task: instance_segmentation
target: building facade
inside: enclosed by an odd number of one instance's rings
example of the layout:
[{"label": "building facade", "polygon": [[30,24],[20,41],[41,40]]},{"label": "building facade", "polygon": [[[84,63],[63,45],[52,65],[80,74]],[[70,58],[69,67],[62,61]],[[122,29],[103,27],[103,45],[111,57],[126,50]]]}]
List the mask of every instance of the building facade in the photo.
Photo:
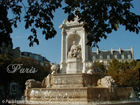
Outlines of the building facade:
[{"label": "building facade", "polygon": [[114,59],[116,59],[120,61],[121,62],[126,62],[124,61],[131,62],[133,59],[134,61],[134,54],[133,47],[130,48],[132,49],[127,49],[125,50],[120,48],[117,50],[113,50],[113,49],[112,47],[110,51],[108,50],[104,51],[106,50],[102,51],[100,51],[98,47],[97,50],[97,51],[92,52],[92,56],[93,62],[99,62],[105,65],[106,67],[109,66],[110,62]]},{"label": "building facade", "polygon": [[21,52],[21,57],[29,57],[34,59],[37,60],[38,64],[42,65],[43,66],[48,66],[50,63],[51,62],[44,57],[42,55],[29,52]]},{"label": "building facade", "polygon": [[20,56],[20,49],[21,48],[17,47],[13,49],[13,45],[12,42],[9,42],[7,46],[5,43],[2,43],[2,46],[0,48],[0,53],[3,54],[7,54],[14,57],[15,58],[19,58]]},{"label": "building facade", "polygon": [[50,62],[49,60],[48,60],[44,57],[42,55],[29,52],[22,52],[20,51],[20,47],[17,47],[13,49],[13,45],[11,41],[7,44],[9,45],[6,45],[4,42],[0,48],[0,53],[3,54],[7,54],[13,56],[13,58],[28,57],[32,58],[36,60],[37,60],[38,64],[43,65],[41,66],[46,66],[51,63]]}]

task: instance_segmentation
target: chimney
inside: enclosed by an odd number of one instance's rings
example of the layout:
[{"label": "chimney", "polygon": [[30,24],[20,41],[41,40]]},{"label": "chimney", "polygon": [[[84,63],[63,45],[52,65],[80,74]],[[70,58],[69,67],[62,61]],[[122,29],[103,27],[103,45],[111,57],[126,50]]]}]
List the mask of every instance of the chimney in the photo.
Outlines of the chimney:
[{"label": "chimney", "polygon": [[99,46],[97,49],[97,54],[99,54]]},{"label": "chimney", "polygon": [[111,48],[111,54],[113,54],[113,48]]},{"label": "chimney", "polygon": [[131,47],[132,59],[134,59],[134,52],[133,47]]},{"label": "chimney", "polygon": [[121,50],[123,49],[119,48],[119,54],[121,54]]}]

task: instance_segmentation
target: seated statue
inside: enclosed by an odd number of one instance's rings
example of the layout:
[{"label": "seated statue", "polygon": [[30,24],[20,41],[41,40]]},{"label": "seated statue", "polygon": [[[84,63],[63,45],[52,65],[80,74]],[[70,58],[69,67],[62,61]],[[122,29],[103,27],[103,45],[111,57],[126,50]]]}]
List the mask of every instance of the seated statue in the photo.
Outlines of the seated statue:
[{"label": "seated statue", "polygon": [[80,45],[76,45],[75,41],[73,41],[73,45],[71,47],[69,52],[68,53],[68,58],[81,58],[81,46]]}]

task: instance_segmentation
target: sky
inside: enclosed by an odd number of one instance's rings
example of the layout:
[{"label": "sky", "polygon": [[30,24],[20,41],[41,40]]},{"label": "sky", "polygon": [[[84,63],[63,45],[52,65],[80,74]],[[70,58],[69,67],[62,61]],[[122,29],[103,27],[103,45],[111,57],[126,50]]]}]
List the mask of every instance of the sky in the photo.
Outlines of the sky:
[{"label": "sky", "polygon": [[[50,62],[55,63],[60,63],[61,59],[61,29],[58,28],[67,17],[67,14],[64,14],[64,12],[60,7],[54,14],[54,18],[53,20],[54,26],[57,32],[57,34],[54,38],[47,40],[45,40],[45,36],[43,35],[42,34],[40,30],[38,30],[38,38],[40,43],[41,44],[37,45],[35,43],[33,47],[29,47],[29,40],[27,40],[28,36],[31,34],[30,30],[25,30],[24,26],[24,22],[18,23],[18,28],[14,29],[13,28],[13,32],[11,35],[13,42],[14,48],[19,47],[21,51],[25,51],[34,53],[39,54],[40,54],[48,59]],[[140,59],[140,33],[138,34],[132,32],[126,31],[124,27],[120,26],[118,30],[116,31],[114,31],[110,34],[106,36],[108,36],[107,39],[102,39],[101,42],[98,43],[100,50],[111,50],[112,47],[114,50],[118,50],[119,48],[126,49],[130,49],[132,46],[134,50],[134,59]],[[131,11],[139,15],[140,15],[140,0],[133,0],[133,3],[134,7]],[[92,51],[96,51],[97,48],[92,48]]]}]

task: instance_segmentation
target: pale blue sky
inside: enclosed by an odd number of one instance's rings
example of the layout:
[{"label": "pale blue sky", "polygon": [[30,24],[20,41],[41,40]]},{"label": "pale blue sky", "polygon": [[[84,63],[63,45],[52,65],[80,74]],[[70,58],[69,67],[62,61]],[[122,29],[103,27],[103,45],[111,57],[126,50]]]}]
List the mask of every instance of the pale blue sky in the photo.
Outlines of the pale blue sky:
[{"label": "pale blue sky", "polygon": [[[24,25],[24,23],[22,22],[18,24],[18,28],[16,29],[14,29],[13,33],[11,36],[13,40],[14,49],[16,47],[20,47],[21,51],[26,51],[35,53],[40,54],[45,57],[52,62],[60,63],[61,57],[61,29],[59,29],[60,24],[67,18],[67,14],[64,14],[63,10],[62,9],[58,9],[55,13],[55,15],[53,21],[56,31],[57,29],[57,34],[54,38],[47,40],[45,40],[45,38],[42,34],[40,30],[38,33],[38,38],[41,44],[37,45],[35,43],[33,47],[29,47],[29,41],[27,40],[28,36],[28,35],[32,34],[30,32],[30,30],[25,30]],[[132,45],[134,49],[134,58],[136,59],[140,59],[140,34],[136,34],[132,32],[127,31],[126,32],[124,27],[119,27],[121,28],[117,31],[112,32],[114,33],[109,34],[107,39],[106,40],[102,39],[99,43],[100,50],[109,50],[112,48],[116,50],[117,50],[121,47],[123,49],[130,49]],[[134,0],[133,2],[134,8],[131,10],[135,13],[140,15],[140,0]],[[93,51],[97,50],[95,49],[97,48],[93,48]]]}]

